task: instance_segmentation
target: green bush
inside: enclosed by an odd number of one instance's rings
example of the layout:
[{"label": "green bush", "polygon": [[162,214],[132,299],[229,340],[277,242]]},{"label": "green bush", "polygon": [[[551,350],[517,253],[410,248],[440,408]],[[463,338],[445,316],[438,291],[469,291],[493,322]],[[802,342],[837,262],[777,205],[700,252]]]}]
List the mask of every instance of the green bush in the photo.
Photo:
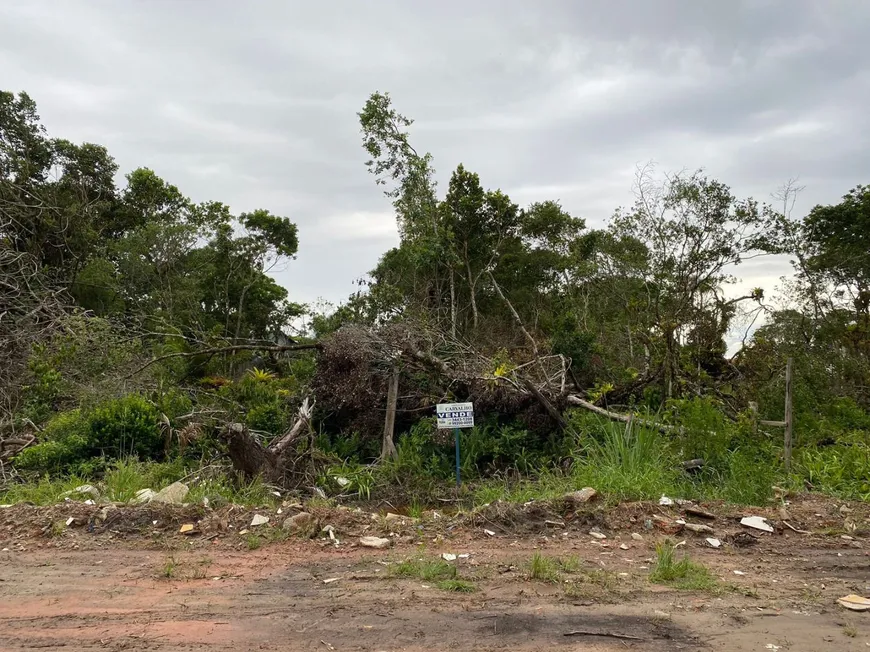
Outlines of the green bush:
[{"label": "green bush", "polygon": [[158,410],[144,398],[134,393],[121,398],[109,401],[93,409],[89,417],[90,443],[93,448],[112,458],[120,458],[132,455],[145,459],[153,459],[161,456],[164,448],[164,439],[160,431]]},{"label": "green bush", "polygon": [[15,457],[14,461],[16,468],[23,470],[42,471],[53,473],[67,472],[77,463],[86,458],[88,453],[88,441],[79,435],[74,435],[63,441],[45,441],[24,450]]},{"label": "green bush", "polygon": [[139,395],[132,394],[127,396],[102,403],[88,412],[74,410],[57,415],[44,428],[40,443],[25,450],[15,457],[14,464],[20,469],[53,473],[94,472],[105,468],[104,458],[118,459],[133,455],[143,459],[153,459],[161,457],[163,453],[164,441],[160,430],[158,410]]},{"label": "green bush", "polygon": [[252,430],[264,432],[274,435],[278,435],[286,430],[288,423],[286,411],[282,405],[277,401],[272,401],[253,406],[248,412],[245,419],[246,425]]}]

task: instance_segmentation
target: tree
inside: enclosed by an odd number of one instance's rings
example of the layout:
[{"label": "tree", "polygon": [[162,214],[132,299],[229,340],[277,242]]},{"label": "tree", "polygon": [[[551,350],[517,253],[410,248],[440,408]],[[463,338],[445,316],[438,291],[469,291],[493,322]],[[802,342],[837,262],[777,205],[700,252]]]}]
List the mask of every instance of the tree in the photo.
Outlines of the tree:
[{"label": "tree", "polygon": [[636,203],[632,210],[616,212],[609,229],[616,238],[631,238],[645,246],[646,254],[634,271],[642,282],[647,296],[645,309],[650,313],[652,329],[650,341],[658,346],[665,396],[670,397],[680,393],[678,384],[682,371],[680,364],[680,347],[701,313],[709,313],[716,324],[714,331],[725,333],[731,315],[730,308],[744,300],[760,301],[763,295],[759,289],[739,298],[724,299],[723,287],[736,281],[730,270],[745,260],[761,254],[765,221],[771,211],[751,199],[738,200],[726,185],[706,177],[700,172],[656,179],[651,167],[639,170],[636,186]]}]

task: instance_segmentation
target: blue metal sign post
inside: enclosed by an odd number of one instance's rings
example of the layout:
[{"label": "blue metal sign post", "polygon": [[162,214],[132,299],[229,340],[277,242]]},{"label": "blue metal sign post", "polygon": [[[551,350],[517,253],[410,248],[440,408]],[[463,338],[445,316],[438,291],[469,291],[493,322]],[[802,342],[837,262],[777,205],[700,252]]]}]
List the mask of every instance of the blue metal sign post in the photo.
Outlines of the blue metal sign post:
[{"label": "blue metal sign post", "polygon": [[455,441],[455,450],[456,482],[458,488],[461,484],[461,469],[460,430],[463,428],[470,428],[474,427],[474,412],[472,403],[468,402],[466,403],[438,404],[436,408],[437,422],[438,429],[453,429]]},{"label": "blue metal sign post", "polygon": [[456,478],[456,484],[458,488],[461,484],[460,455],[460,428],[454,428],[455,442],[455,456]]}]

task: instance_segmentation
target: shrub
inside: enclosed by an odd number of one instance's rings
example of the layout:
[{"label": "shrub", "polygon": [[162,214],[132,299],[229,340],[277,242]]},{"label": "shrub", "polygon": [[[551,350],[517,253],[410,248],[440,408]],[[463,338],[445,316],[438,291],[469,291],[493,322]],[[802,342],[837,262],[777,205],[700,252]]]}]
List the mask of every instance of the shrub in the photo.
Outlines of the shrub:
[{"label": "shrub", "polygon": [[94,409],[89,416],[90,443],[93,448],[112,458],[119,458],[134,454],[142,459],[153,459],[162,456],[164,442],[158,421],[159,414],[156,408],[139,395],[133,394],[110,401]]},{"label": "shrub", "polygon": [[130,395],[103,403],[87,413],[77,409],[57,415],[44,428],[41,442],[23,451],[15,457],[15,466],[20,469],[55,473],[77,471],[95,471],[104,465],[94,463],[93,459],[104,458],[117,459],[133,455],[146,459],[154,459],[162,456],[164,444],[158,420],[159,411],[139,395]]}]

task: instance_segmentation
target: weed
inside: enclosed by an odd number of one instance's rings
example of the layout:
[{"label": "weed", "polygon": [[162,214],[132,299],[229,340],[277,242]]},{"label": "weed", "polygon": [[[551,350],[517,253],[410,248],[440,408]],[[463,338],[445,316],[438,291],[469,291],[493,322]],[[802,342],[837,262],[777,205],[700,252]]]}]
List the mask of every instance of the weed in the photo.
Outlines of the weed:
[{"label": "weed", "polygon": [[568,557],[559,559],[559,566],[562,571],[568,573],[576,573],[580,571],[582,567],[582,563],[579,557],[575,556]]},{"label": "weed", "polygon": [[678,589],[687,590],[713,590],[717,588],[717,582],[708,569],[700,564],[690,561],[687,554],[677,561],[675,547],[671,542],[667,541],[656,546],[657,561],[655,566],[652,570],[649,577],[652,582],[671,586]]},{"label": "weed", "polygon": [[427,559],[419,558],[417,559],[405,560],[391,567],[391,574],[402,577],[412,577],[427,581],[444,580],[452,580],[457,578],[457,567],[441,559]]},{"label": "weed", "polygon": [[857,637],[858,631],[854,625],[850,624],[843,625],[843,634],[848,637],[853,638]]},{"label": "weed", "polygon": [[165,560],[160,573],[161,577],[168,579],[174,578],[178,568],[178,564],[173,556],[168,556]]},{"label": "weed", "polygon": [[533,556],[528,565],[528,575],[530,579],[548,582],[557,582],[559,579],[559,569],[560,565],[558,560],[553,558],[542,555],[537,551]]},{"label": "weed", "polygon": [[247,546],[249,550],[255,550],[259,549],[262,545],[262,541],[260,537],[256,534],[250,533],[245,536],[245,541]]},{"label": "weed", "polygon": [[409,517],[418,519],[422,517],[424,509],[423,505],[422,505],[416,501],[412,501],[407,510]]},{"label": "weed", "polygon": [[447,580],[440,581],[436,584],[438,588],[445,591],[468,593],[474,592],[476,588],[474,584],[468,581],[459,579],[449,579]]},{"label": "weed", "polygon": [[64,535],[66,531],[66,524],[64,520],[58,520],[52,522],[47,531],[47,536],[52,538],[56,538],[60,537]]}]

